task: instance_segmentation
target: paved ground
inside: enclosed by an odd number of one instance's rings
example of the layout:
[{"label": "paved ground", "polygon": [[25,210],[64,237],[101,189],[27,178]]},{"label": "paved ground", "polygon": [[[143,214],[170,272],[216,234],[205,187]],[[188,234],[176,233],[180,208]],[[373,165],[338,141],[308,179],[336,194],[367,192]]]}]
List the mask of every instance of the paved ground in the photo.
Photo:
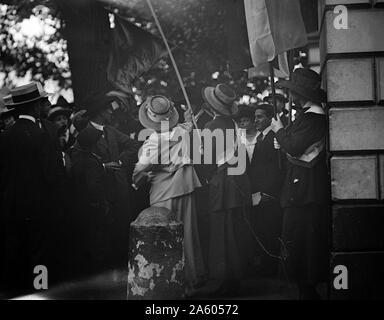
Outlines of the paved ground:
[{"label": "paved ground", "polygon": [[[91,299],[104,300],[125,300],[127,287],[127,274],[123,271],[115,270],[87,280],[69,282],[49,290],[43,294],[19,297],[25,299],[80,299],[93,300]],[[294,286],[288,286],[286,282],[275,278],[253,278],[242,282],[240,293],[234,296],[228,296],[224,299],[237,300],[239,299],[250,300],[290,300],[297,299],[297,292]],[[208,297],[197,296],[196,299],[212,300],[213,299],[223,299],[222,297]]]}]

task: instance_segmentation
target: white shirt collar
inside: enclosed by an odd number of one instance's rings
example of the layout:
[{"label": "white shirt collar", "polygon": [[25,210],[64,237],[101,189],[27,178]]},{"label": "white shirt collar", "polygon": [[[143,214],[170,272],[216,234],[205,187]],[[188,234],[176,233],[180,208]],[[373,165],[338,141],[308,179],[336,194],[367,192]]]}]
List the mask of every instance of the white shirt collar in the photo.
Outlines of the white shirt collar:
[{"label": "white shirt collar", "polygon": [[31,121],[35,123],[36,123],[36,118],[32,116],[28,115],[19,115],[19,119],[26,119]]},{"label": "white shirt collar", "polygon": [[94,128],[98,129],[96,130],[104,131],[104,126],[91,121],[90,120],[91,125],[95,127]]},{"label": "white shirt collar", "polygon": [[[271,126],[269,126],[261,133],[263,134],[263,138],[272,130]],[[256,136],[256,137],[260,135],[260,131],[259,130]]]},{"label": "white shirt collar", "polygon": [[324,109],[320,106],[310,101],[309,101],[304,105],[303,109],[305,110],[304,113],[313,113],[320,114],[324,115],[325,114]]}]

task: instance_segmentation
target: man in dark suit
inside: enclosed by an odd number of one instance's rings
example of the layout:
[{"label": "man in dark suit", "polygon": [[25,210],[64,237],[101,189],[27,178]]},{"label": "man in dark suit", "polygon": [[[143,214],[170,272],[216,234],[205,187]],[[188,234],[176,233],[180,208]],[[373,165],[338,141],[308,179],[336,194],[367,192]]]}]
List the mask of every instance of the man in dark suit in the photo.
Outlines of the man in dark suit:
[{"label": "man in dark suit", "polygon": [[254,135],[249,136],[247,131],[245,142],[248,156],[247,161],[247,173],[251,184],[252,194],[256,194],[258,204],[254,208],[251,218],[255,233],[265,248],[268,252],[264,251],[257,245],[261,260],[261,264],[259,273],[263,275],[272,276],[277,273],[278,263],[278,259],[271,257],[268,253],[278,256],[280,244],[278,239],[281,233],[282,215],[282,211],[279,204],[280,193],[283,177],[283,170],[279,167],[278,154],[274,147],[274,134],[270,126],[273,115],[273,106],[266,104],[256,106],[254,115],[251,119],[255,119],[255,127],[256,131]]},{"label": "man in dark suit", "polygon": [[281,203],[284,209],[284,217],[282,238],[285,248],[288,253],[287,260],[288,270],[292,278],[297,282],[301,299],[314,299],[320,297],[316,291],[316,284],[327,281],[328,269],[328,239],[327,235],[329,214],[330,184],[326,163],[325,140],[327,130],[327,122],[325,112],[320,103],[326,102],[326,94],[321,88],[321,77],[315,72],[309,69],[296,69],[290,80],[278,82],[277,85],[288,89],[292,100],[299,112],[294,122],[289,128],[285,129],[279,119],[272,119],[272,129],[275,133],[277,141],[287,158],[287,171],[282,192]]},{"label": "man in dark suit", "polygon": [[132,139],[127,135],[114,128],[111,124],[114,111],[119,107],[113,97],[102,95],[96,95],[84,103],[87,111],[84,116],[90,118],[86,128],[94,128],[102,132],[102,137],[98,140],[94,153],[100,157],[107,174],[107,185],[108,199],[110,207],[111,228],[111,237],[113,238],[111,263],[115,263],[123,266],[127,266],[128,235],[129,225],[136,217],[139,212],[135,212],[134,205],[133,190],[131,186],[131,178],[134,164],[137,162],[138,152],[140,145],[138,141]]},{"label": "man in dark suit", "polygon": [[1,210],[0,222],[2,238],[1,254],[2,258],[1,279],[1,289],[10,296],[33,291],[34,266],[43,265],[52,271],[52,280],[56,275],[50,267],[53,259],[52,253],[55,248],[51,247],[52,223],[56,217],[55,202],[64,174],[64,168],[56,134],[52,124],[47,121],[39,122],[40,111],[43,106],[49,104],[47,95],[42,89],[39,83],[32,83],[12,89],[10,95],[6,97],[7,105],[18,110],[19,118],[11,128],[2,134],[0,141],[0,150],[1,158],[0,162]]},{"label": "man in dark suit", "polygon": [[73,253],[73,266],[77,275],[88,275],[93,273],[102,271],[105,266],[106,254],[106,250],[108,247],[108,237],[107,222],[109,208],[107,197],[106,173],[100,157],[93,152],[103,133],[92,126],[81,131],[77,138],[79,149],[74,155],[71,173],[73,184],[74,203],[76,203],[76,207],[72,215],[72,229],[74,233],[72,237],[71,245]]}]

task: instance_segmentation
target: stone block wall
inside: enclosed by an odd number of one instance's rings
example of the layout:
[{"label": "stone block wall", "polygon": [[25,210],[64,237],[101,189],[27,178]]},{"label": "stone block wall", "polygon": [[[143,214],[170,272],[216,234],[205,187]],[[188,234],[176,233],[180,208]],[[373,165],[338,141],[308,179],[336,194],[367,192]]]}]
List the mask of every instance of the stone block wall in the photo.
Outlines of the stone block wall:
[{"label": "stone block wall", "polygon": [[[329,138],[328,149],[330,157],[329,163],[331,176],[332,202],[330,264],[330,299],[375,299],[384,297],[384,142],[384,0],[319,0],[320,48],[320,67],[324,87],[327,91],[329,118]],[[348,289],[334,289],[333,280],[336,276],[333,272],[336,265],[346,265],[348,272]],[[334,13],[334,7],[341,4],[347,8],[348,29],[336,29],[334,22],[340,13]]]}]

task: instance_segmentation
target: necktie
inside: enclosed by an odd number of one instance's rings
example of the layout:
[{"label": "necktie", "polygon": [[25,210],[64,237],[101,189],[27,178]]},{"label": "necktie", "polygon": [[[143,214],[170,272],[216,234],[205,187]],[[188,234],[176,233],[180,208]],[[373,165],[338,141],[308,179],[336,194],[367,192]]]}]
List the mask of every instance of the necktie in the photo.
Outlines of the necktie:
[{"label": "necktie", "polygon": [[257,143],[261,142],[263,140],[263,136],[264,137],[262,132],[260,132],[260,133],[257,137],[256,139]]}]

